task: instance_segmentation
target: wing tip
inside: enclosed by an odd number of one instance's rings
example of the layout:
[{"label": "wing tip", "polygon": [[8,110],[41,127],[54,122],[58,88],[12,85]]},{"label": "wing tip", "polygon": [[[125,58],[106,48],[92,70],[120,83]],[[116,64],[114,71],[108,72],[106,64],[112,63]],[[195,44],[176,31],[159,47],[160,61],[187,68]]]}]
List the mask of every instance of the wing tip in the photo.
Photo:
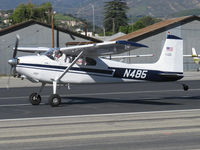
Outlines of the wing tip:
[{"label": "wing tip", "polygon": [[134,42],[122,40],[120,40],[116,41],[117,44],[121,44],[128,45],[136,47],[143,47],[148,48],[148,46],[146,45]]}]

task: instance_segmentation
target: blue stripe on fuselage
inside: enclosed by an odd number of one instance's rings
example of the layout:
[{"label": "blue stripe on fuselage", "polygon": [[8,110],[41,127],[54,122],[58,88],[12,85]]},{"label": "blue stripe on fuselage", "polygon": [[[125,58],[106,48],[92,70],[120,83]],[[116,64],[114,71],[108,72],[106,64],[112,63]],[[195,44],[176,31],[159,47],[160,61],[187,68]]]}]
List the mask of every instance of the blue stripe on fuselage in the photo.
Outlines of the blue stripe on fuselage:
[{"label": "blue stripe on fuselage", "polygon": [[[78,71],[82,71],[92,73],[98,73],[102,74],[111,75],[113,74],[113,70],[107,70],[99,69],[87,68],[79,67],[81,68],[77,67],[73,67],[69,70]],[[52,69],[62,70],[62,71],[66,69],[67,67],[68,66],[63,66],[49,65],[33,64],[21,63],[17,65],[19,65],[19,66],[34,67],[39,67],[45,69]],[[55,71],[57,70],[53,70]]]},{"label": "blue stripe on fuselage", "polygon": [[118,78],[122,78],[138,80],[156,81],[164,82],[165,81],[175,81],[180,79],[183,78],[183,73],[173,72],[165,72],[153,70],[139,69],[120,68],[117,68],[111,67],[108,69],[114,69],[115,71],[114,75],[112,76]]}]

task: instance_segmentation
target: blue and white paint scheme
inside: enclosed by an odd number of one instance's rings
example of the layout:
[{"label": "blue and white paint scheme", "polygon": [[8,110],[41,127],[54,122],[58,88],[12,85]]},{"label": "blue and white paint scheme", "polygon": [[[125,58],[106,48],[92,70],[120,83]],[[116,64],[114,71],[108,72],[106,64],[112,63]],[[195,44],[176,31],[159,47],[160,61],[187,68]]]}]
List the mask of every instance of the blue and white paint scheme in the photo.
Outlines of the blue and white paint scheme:
[{"label": "blue and white paint scheme", "polygon": [[58,106],[62,100],[56,91],[58,84],[65,84],[74,83],[78,84],[85,83],[114,83],[118,82],[155,81],[160,82],[171,81],[175,81],[183,78],[183,40],[176,36],[172,35],[168,35],[163,48],[159,59],[156,63],[148,64],[130,64],[124,63],[102,58],[100,56],[112,54],[117,54],[128,51],[147,46],[137,43],[126,41],[116,41],[93,44],[75,46],[71,47],[55,48],[34,48],[16,47],[15,50],[17,51],[30,52],[43,52],[45,53],[34,56],[13,57],[13,59],[9,60],[10,65],[15,67],[15,73],[17,73],[23,77],[25,77],[31,81],[37,82],[41,82],[42,84],[41,88],[38,93],[34,93],[30,95],[30,102],[34,105],[38,105],[41,101],[40,93],[42,89],[46,83],[53,83],[53,93],[49,99],[49,103],[53,106]]}]

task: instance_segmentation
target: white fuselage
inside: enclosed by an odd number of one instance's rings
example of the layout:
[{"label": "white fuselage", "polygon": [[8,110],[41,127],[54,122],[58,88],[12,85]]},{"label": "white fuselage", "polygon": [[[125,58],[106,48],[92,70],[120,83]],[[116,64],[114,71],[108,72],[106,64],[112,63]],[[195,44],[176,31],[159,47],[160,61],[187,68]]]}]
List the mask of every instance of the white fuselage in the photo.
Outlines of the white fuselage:
[{"label": "white fuselage", "polygon": [[[42,56],[28,56],[20,57],[18,58],[20,62],[16,67],[16,71],[20,74],[26,76],[27,78],[32,79],[36,81],[43,82],[52,83],[52,81],[58,78],[70,64],[69,62],[65,61],[64,62],[64,58],[60,58],[57,60],[53,60],[44,55],[40,55]],[[113,62],[112,61],[98,58],[96,58],[96,65],[82,65],[74,64],[74,65],[63,77],[60,81],[62,83],[100,83],[111,82],[115,82],[132,81],[128,79],[114,78],[113,77],[114,70],[110,69],[109,68],[108,62]],[[120,63],[115,63],[119,66],[124,66]]]},{"label": "white fuselage", "polygon": [[[159,69],[159,65],[155,64],[128,64],[100,58],[93,58],[97,63],[92,65],[80,64],[74,64],[72,68],[61,78],[59,82],[63,84],[70,83],[103,83],[124,82],[146,81],[164,81],[167,79],[162,79],[158,74],[162,73]],[[19,63],[16,67],[16,71],[20,74],[25,76],[32,81],[36,81],[40,82],[51,83],[61,76],[65,70],[70,64],[66,59],[64,55],[55,61],[51,59],[45,55],[38,56],[29,56],[19,57]],[[171,80],[174,81],[174,79]]]}]

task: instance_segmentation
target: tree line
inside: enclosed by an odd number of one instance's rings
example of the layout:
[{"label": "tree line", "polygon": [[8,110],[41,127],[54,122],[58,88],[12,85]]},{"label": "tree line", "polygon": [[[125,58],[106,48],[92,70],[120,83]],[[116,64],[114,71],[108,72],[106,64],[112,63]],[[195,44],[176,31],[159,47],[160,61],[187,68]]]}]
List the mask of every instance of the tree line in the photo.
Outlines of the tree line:
[{"label": "tree line", "polygon": [[[145,27],[153,24],[162,20],[158,19],[148,16],[140,19],[134,23],[132,24],[128,24],[129,20],[127,16],[127,12],[129,9],[126,0],[111,0],[113,1],[105,2],[104,9],[104,16],[103,25],[106,32],[106,35],[110,35],[114,34],[118,32],[129,33]],[[20,4],[14,11],[10,17],[10,23],[13,24],[19,23],[25,21],[32,19],[47,23],[50,24],[51,20],[50,14],[52,13],[52,6],[50,2],[47,2],[37,6],[31,3],[24,4]]]},{"label": "tree line", "polygon": [[14,11],[12,15],[11,15],[9,19],[10,19],[11,24],[15,24],[18,23],[32,19],[47,23],[50,23],[51,18],[50,15],[49,15],[52,10],[52,6],[50,2],[45,3],[41,4],[43,5],[37,6],[31,3],[24,4],[20,4]]},{"label": "tree line", "polygon": [[117,32],[122,32],[127,34],[131,32],[133,32],[137,30],[148,26],[158,22],[162,20],[161,19],[157,19],[150,16],[145,16],[140,19],[134,23],[130,24],[128,24],[129,20],[126,14],[129,8],[127,5],[126,0],[112,0],[114,1],[106,2],[105,1],[104,12],[104,27],[106,31],[106,34],[109,35],[113,34]]}]

